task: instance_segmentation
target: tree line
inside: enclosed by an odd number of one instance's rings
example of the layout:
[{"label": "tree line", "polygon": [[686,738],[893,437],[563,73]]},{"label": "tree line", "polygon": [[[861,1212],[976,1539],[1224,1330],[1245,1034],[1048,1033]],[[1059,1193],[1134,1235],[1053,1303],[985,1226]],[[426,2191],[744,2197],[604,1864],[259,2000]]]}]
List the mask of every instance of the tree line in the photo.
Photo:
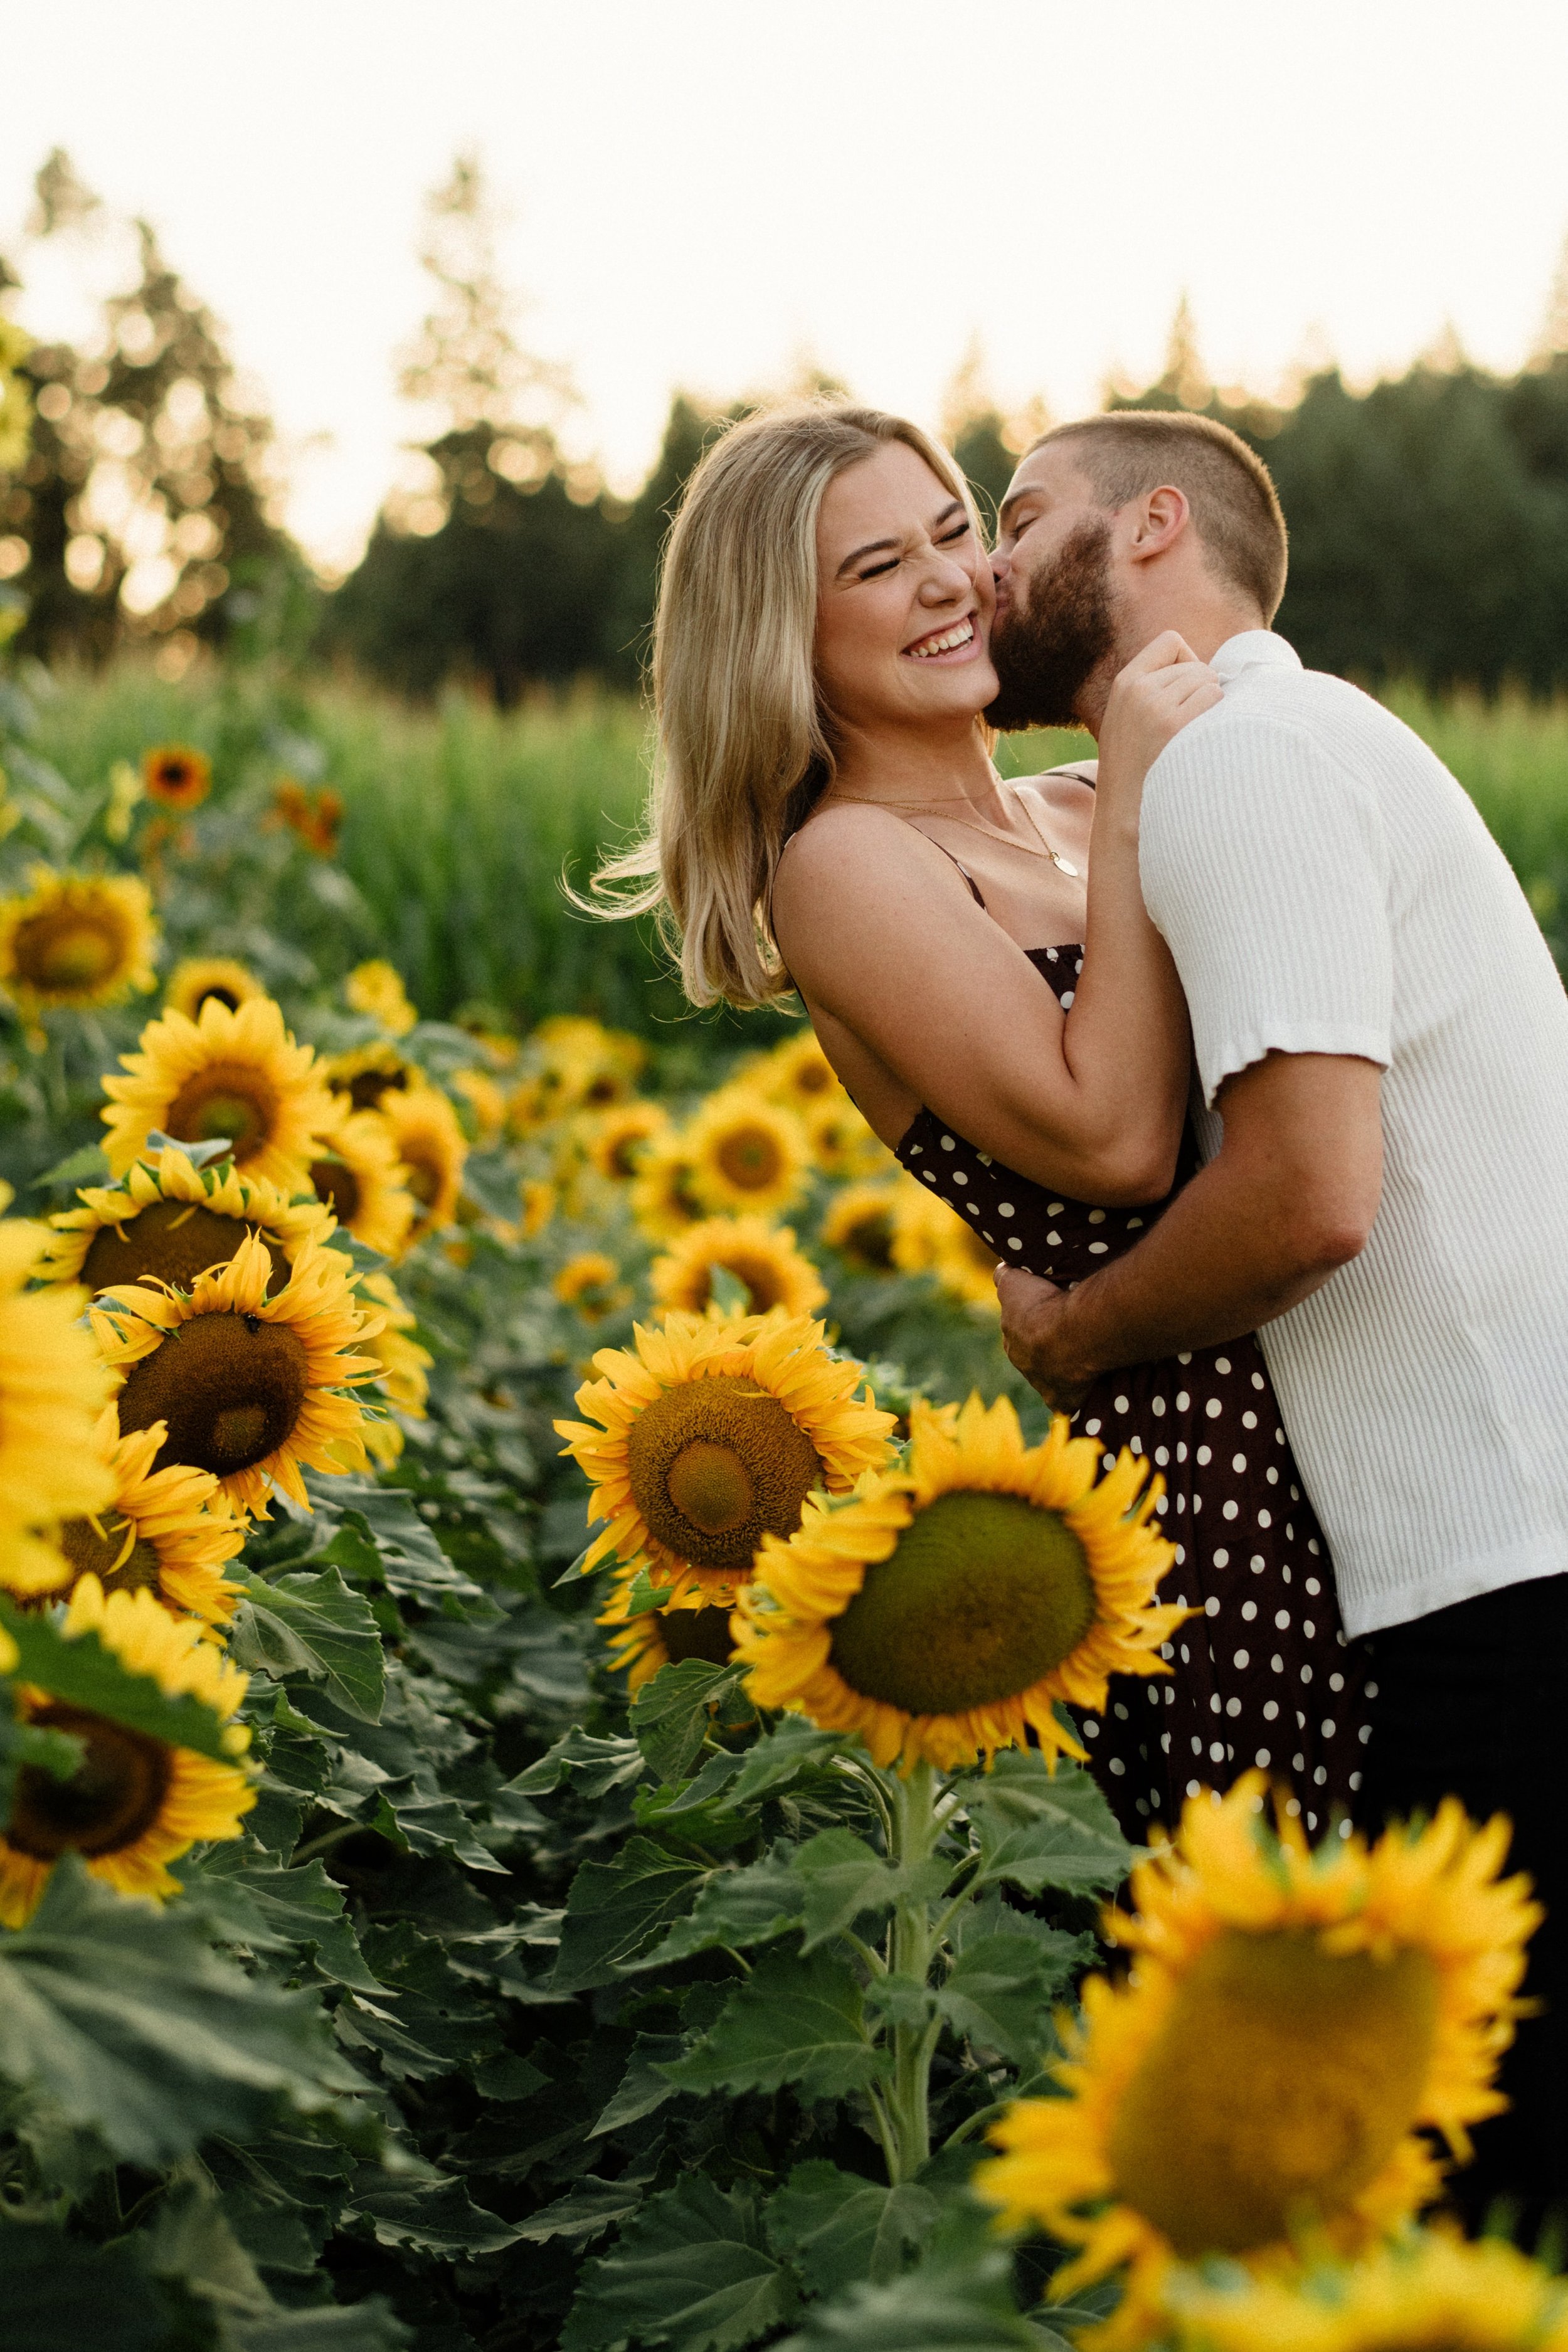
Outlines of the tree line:
[{"label": "tree line", "polygon": [[[510,706],[531,688],[589,677],[630,688],[640,676],[663,537],[682,485],[709,438],[747,404],[716,410],[678,392],[653,469],[635,499],[621,499],[563,446],[574,395],[568,377],[521,347],[495,260],[491,216],[478,165],[463,159],[429,202],[422,256],[433,283],[432,309],[401,361],[400,388],[434,424],[379,515],[362,562],[337,590],[321,592],[282,527],[268,421],[237,383],[217,322],[168,265],[148,224],[129,225],[140,278],[110,304],[92,349],[36,345],[22,362],[36,412],[31,453],[0,482],[0,575],[27,600],[20,646],[44,659],[101,658],[131,643],[220,646],[264,613],[282,614],[299,653],[353,665],[410,698],[467,680]],[[1352,387],[1332,365],[1307,375],[1288,401],[1218,390],[1205,379],[1184,304],[1158,381],[1108,388],[1107,404],[1193,409],[1222,418],[1260,452],[1275,474],[1291,534],[1290,580],[1279,624],[1310,665],[1376,683],[1408,676],[1433,690],[1517,685],[1542,698],[1568,689],[1568,278],[1557,288],[1536,353],[1516,375],[1484,371],[1452,345],[1367,388]],[[973,366],[955,385],[946,432],[984,506],[997,500],[1039,415],[1008,419],[984,396]],[[58,152],[39,173],[28,240],[102,230],[102,207]],[[20,277],[0,259],[0,299]]]}]

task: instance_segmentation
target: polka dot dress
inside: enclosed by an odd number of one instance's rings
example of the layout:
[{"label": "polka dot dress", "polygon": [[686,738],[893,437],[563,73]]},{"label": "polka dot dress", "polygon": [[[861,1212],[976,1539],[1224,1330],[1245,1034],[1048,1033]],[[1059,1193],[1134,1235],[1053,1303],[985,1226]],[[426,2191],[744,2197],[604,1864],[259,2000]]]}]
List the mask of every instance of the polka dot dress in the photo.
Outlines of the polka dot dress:
[{"label": "polka dot dress", "polygon": [[[1176,1556],[1158,1597],[1199,1610],[1163,1651],[1174,1672],[1154,1678],[1113,1677],[1106,1716],[1083,1721],[1097,1775],[1129,1836],[1140,1841],[1156,1821],[1173,1827],[1184,1798],[1204,1787],[1221,1790],[1255,1764],[1291,1786],[1290,1804],[1314,1835],[1352,1811],[1367,1732],[1361,1675],[1341,1627],[1326,1544],[1300,1485],[1259,1347],[1251,1336],[1217,1348],[1123,1369],[1097,1381],[1074,1417],[1075,1432],[1100,1441],[1107,1468],[1123,1446],[1152,1459],[1166,1483],[1158,1511]],[[1133,1245],[1168,1204],[1110,1211],[1057,1197],[1001,1166],[921,1111],[897,1148],[903,1166],[928,1184],[1005,1259],[1060,1285],[1075,1284]],[[1078,947],[1031,950],[1031,960],[1069,1007],[1082,957]],[[1189,1139],[1176,1187],[1198,1166]]]}]

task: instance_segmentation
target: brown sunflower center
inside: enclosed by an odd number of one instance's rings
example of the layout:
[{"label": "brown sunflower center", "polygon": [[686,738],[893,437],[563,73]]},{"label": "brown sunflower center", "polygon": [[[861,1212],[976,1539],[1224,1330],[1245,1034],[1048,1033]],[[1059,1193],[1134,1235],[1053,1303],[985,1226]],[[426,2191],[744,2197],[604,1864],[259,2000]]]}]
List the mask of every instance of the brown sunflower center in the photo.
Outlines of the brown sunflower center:
[{"label": "brown sunflower center", "polygon": [[615,1178],[625,1180],[636,1175],[639,1159],[648,1140],[647,1132],[639,1128],[629,1130],[612,1143],[607,1157],[609,1171]]},{"label": "brown sunflower center", "polygon": [[342,1226],[350,1230],[360,1210],[363,1192],[357,1175],[343,1160],[333,1158],[312,1161],[310,1171],[310,1181],[318,1198],[332,1210]]},{"label": "brown sunflower center", "polygon": [[887,1559],[868,1565],[862,1588],[833,1627],[830,1660],[853,1690],[916,1715],[952,1713],[994,1703],[1026,1691],[1058,1666],[1082,1639],[1096,1617],[1096,1593],[1081,1544],[1058,1515],[1006,1494],[963,1490],[941,1496],[917,1515]]},{"label": "brown sunflower center", "polygon": [[1365,1952],[1331,1954],[1310,1930],[1256,1934],[1228,1928],[1202,1952],[1178,1987],[1165,2021],[1121,2099],[1109,2146],[1116,2194],[1152,2221],[1186,2260],[1209,2251],[1239,2253],[1281,2240],[1299,2220],[1342,2210],[1380,2171],[1418,2115],[1436,2033],[1437,1981],[1429,1955],[1406,1948],[1384,1960]]},{"label": "brown sunflower center", "polygon": [[717,1665],[728,1664],[731,1655],[731,1612],[723,1607],[694,1610],[673,1610],[659,1618],[659,1628],[668,1660],[677,1663],[694,1658]]},{"label": "brown sunflower center", "polygon": [[427,1209],[435,1203],[440,1192],[445,1171],[433,1150],[418,1139],[413,1139],[400,1149],[408,1188],[421,1205]]},{"label": "brown sunflower center", "polygon": [[[93,1238],[84,1260],[81,1280],[91,1292],[151,1278],[188,1292],[202,1271],[230,1262],[252,1229],[242,1221],[193,1203],[159,1200],[117,1227],[106,1224]],[[289,1265],[279,1244],[262,1235],[273,1265],[268,1293],[274,1294],[289,1278]]]},{"label": "brown sunflower center", "polygon": [[195,1317],[171,1332],[152,1353],[131,1367],[120,1401],[121,1428],[144,1429],[162,1419],[169,1430],[155,1467],[182,1463],[223,1477],[253,1467],[283,1444],[293,1433],[309,1391],[308,1358],[302,1342],[289,1328],[246,1314],[214,1314]]},{"label": "brown sunflower center", "polygon": [[743,1285],[747,1293],[747,1312],[764,1314],[784,1298],[784,1282],[777,1262],[763,1254],[731,1248],[722,1255],[717,1255],[700,1269],[696,1307],[705,1307],[711,1295],[711,1272],[714,1267],[721,1268]]},{"label": "brown sunflower center", "polygon": [[823,1097],[831,1092],[837,1083],[835,1076],[826,1061],[805,1060],[796,1069],[794,1081],[795,1092],[807,1098]]},{"label": "brown sunflower center", "polygon": [[198,1020],[202,1007],[210,1002],[216,1002],[231,1011],[237,1011],[242,999],[236,990],[225,984],[214,982],[204,987],[195,1000],[191,1017]]},{"label": "brown sunflower center", "polygon": [[346,1081],[331,1080],[334,1091],[346,1092],[355,1109],[375,1108],[388,1091],[405,1090],[409,1080],[405,1070],[372,1068],[361,1071]]},{"label": "brown sunflower center", "polygon": [[700,1566],[733,1572],[748,1568],[764,1530],[784,1536],[797,1528],[805,1498],[822,1476],[822,1465],[809,1439],[778,1399],[742,1377],[717,1375],[679,1383],[665,1391],[632,1423],[627,1440],[628,1474],[634,1499],[653,1536],[673,1555]]},{"label": "brown sunflower center", "polygon": [[122,954],[122,943],[115,931],[86,911],[73,909],[40,914],[19,925],[14,950],[18,974],[40,992],[67,992],[94,988],[114,973]]},{"label": "brown sunflower center", "polygon": [[591,1107],[607,1106],[618,1100],[625,1090],[625,1081],[614,1073],[599,1073],[590,1080],[584,1091],[582,1099],[584,1104]]},{"label": "brown sunflower center", "polygon": [[777,1182],[784,1171],[784,1160],[778,1140],[771,1129],[759,1124],[738,1124],[719,1139],[714,1155],[717,1165],[727,1181],[739,1191],[759,1191]]},{"label": "brown sunflower center", "polygon": [[107,1513],[99,1520],[79,1518],[65,1523],[58,1538],[59,1548],[70,1566],[74,1578],[89,1572],[97,1576],[106,1591],[146,1589],[158,1595],[162,1591],[159,1554],[154,1545],[144,1538],[127,1543],[132,1531],[130,1521]]},{"label": "brown sunflower center", "polygon": [[893,1227],[890,1213],[878,1208],[857,1218],[843,1234],[839,1245],[845,1255],[867,1266],[879,1271],[889,1271],[892,1265]]},{"label": "brown sunflower center", "polygon": [[50,1703],[32,1716],[35,1723],[68,1733],[85,1743],[78,1771],[63,1781],[37,1766],[23,1766],[17,1775],[12,1812],[4,1835],[12,1845],[38,1860],[52,1862],[71,1849],[91,1857],[119,1852],[134,1843],[156,1821],[172,1780],[172,1752],[162,1743],[104,1717],[68,1705]]},{"label": "brown sunflower center", "polygon": [[241,1163],[267,1146],[275,1132],[279,1108],[278,1092],[259,1069],[247,1063],[216,1061],[205,1066],[186,1081],[170,1106],[163,1122],[165,1132],[176,1140],[192,1142],[230,1139],[235,1160]]}]

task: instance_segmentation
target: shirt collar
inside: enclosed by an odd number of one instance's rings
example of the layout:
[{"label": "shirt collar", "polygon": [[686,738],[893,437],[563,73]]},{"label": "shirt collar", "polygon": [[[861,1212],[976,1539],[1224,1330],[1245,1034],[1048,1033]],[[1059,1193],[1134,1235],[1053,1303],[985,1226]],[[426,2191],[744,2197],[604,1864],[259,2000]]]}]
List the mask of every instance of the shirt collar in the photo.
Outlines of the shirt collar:
[{"label": "shirt collar", "polygon": [[1223,685],[1229,685],[1246,670],[1261,667],[1300,669],[1302,666],[1295,649],[1281,636],[1270,630],[1242,631],[1225,642],[1211,657],[1211,665]]}]

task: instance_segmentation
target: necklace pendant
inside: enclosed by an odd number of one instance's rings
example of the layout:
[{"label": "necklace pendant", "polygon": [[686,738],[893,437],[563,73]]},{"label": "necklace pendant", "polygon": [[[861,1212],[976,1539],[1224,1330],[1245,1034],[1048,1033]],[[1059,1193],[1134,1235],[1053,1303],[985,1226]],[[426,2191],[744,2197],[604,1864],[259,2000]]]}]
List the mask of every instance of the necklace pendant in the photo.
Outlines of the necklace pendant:
[{"label": "necklace pendant", "polygon": [[1050,854],[1054,865],[1064,874],[1074,878],[1079,878],[1079,869],[1067,858],[1053,850]]}]

